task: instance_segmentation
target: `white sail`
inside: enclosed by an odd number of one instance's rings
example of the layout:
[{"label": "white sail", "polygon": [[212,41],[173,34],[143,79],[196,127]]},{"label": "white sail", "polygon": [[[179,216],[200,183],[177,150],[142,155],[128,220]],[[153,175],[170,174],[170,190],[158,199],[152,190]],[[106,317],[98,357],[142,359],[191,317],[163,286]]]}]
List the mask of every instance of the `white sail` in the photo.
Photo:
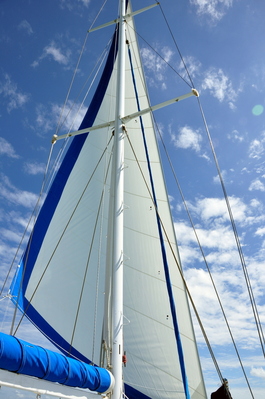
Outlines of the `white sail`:
[{"label": "white sail", "polygon": [[[19,295],[18,303],[20,307],[40,330],[65,353],[101,366],[109,367],[112,334],[110,308],[111,294],[111,252],[109,244],[111,216],[112,187],[113,129],[109,126],[75,137],[55,178],[39,216],[13,285],[13,295]],[[168,198],[163,175],[152,116],[148,114],[125,123],[125,166],[124,219],[124,346],[127,357],[127,364],[124,368],[125,393],[130,398],[148,397],[157,398],[185,398],[200,399],[206,396],[185,289],[177,263],[180,264]],[[132,18],[128,17],[126,29],[127,46],[126,64],[125,116],[150,107]],[[116,72],[116,56],[117,46],[115,34],[106,65],[98,88],[82,124],[81,129],[115,120]]]}]

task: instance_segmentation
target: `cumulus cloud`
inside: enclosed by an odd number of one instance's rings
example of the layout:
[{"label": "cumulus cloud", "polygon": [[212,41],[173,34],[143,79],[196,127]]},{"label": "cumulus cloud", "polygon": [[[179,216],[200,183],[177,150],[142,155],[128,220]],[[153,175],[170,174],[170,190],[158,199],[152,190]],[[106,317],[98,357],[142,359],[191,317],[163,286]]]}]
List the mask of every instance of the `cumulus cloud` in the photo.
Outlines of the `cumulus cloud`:
[{"label": "cumulus cloud", "polygon": [[197,152],[199,152],[201,148],[202,137],[198,130],[195,130],[190,127],[186,125],[186,126],[180,128],[179,130],[179,134],[177,135],[173,134],[171,135],[171,139],[175,146],[179,148],[188,149],[188,148],[192,149]]},{"label": "cumulus cloud", "polygon": [[255,191],[253,190],[260,191],[264,192],[265,190],[265,186],[263,182],[261,182],[261,180],[257,178],[258,179],[253,180],[250,185],[249,187],[249,191]]},{"label": "cumulus cloud", "polygon": [[28,94],[24,94],[20,91],[18,89],[16,83],[13,82],[8,74],[4,74],[4,79],[0,84],[0,94],[4,99],[4,103],[5,101],[7,106],[7,110],[9,113],[13,110],[25,106],[23,105],[29,101],[29,96]]}]

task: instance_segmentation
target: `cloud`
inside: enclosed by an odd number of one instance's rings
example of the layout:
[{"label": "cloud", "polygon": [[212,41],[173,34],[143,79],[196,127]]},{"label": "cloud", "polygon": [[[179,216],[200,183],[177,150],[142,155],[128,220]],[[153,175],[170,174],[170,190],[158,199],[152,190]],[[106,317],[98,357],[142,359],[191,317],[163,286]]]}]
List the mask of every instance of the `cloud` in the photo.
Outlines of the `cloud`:
[{"label": "cloud", "polygon": [[234,129],[232,132],[227,135],[227,137],[233,141],[236,141],[240,142],[244,141],[244,139],[243,135],[238,132],[238,130]]},{"label": "cloud", "polygon": [[261,227],[263,228],[258,228],[256,232],[253,234],[260,236],[264,236],[265,234],[265,227]]},{"label": "cloud", "polygon": [[0,197],[2,197],[5,201],[6,199],[6,203],[10,203],[15,205],[17,206],[21,206],[32,209],[35,205],[37,202],[38,196],[35,194],[31,192],[21,190],[12,185],[7,176],[6,176],[2,174],[0,177]]},{"label": "cloud", "polygon": [[16,153],[12,145],[6,140],[4,138],[0,137],[0,155],[7,155],[8,157],[15,158],[19,158],[19,157]]},{"label": "cloud", "polygon": [[[72,0],[60,0],[60,4],[61,8],[66,8],[70,11],[72,11],[76,9],[76,4],[74,4]],[[80,7],[85,6],[87,8],[89,5],[91,1],[92,0],[78,0],[79,5]]]},{"label": "cloud", "polygon": [[[209,224],[218,223],[223,223],[229,220],[229,216],[225,200],[221,198],[204,198],[202,199],[198,199],[195,204],[190,203],[189,206],[190,209],[197,218],[205,223]],[[240,198],[236,197],[228,197],[233,214],[234,220],[242,224],[252,222],[251,216],[252,214],[252,208],[248,207]]]},{"label": "cloud", "polygon": [[253,376],[259,377],[260,378],[265,379],[265,369],[261,367],[259,368],[252,367],[250,373]]},{"label": "cloud", "polygon": [[261,182],[258,178],[251,182],[251,183],[249,187],[249,191],[254,191],[254,190],[263,192],[265,191],[265,187],[264,183]]},{"label": "cloud", "polygon": [[18,26],[18,29],[21,30],[26,30],[27,34],[29,35],[33,34],[33,30],[31,26],[27,20],[23,20]]},{"label": "cloud", "polygon": [[[248,350],[258,348],[259,344],[254,322],[252,321],[253,315],[248,296],[239,256],[234,236],[226,209],[225,201],[220,198],[200,198],[192,203],[188,203],[188,207],[192,216],[194,224],[215,285],[238,348]],[[210,342],[218,348],[225,344],[229,345],[231,341],[213,285],[204,261],[192,226],[178,217],[178,221],[174,223],[177,238],[186,281]],[[251,258],[246,256],[248,271],[254,291],[256,302],[262,311],[264,292],[264,286],[263,259],[261,246],[259,252]],[[252,225],[259,222],[262,211],[255,200],[248,204],[244,203],[240,198],[229,197],[236,222],[239,226]],[[203,344],[204,339],[196,321],[195,328],[199,344]],[[244,246],[244,233],[239,239]],[[259,363],[253,361],[254,365],[258,367]],[[256,238],[256,246],[259,240]]]},{"label": "cloud", "polygon": [[71,52],[69,49],[64,51],[53,41],[51,41],[51,43],[44,48],[41,56],[31,64],[33,67],[37,67],[40,63],[42,60],[46,58],[51,59],[60,64],[66,66],[69,64]]},{"label": "cloud", "polygon": [[19,91],[16,84],[12,82],[10,76],[6,73],[4,76],[4,81],[0,82],[0,95],[2,95],[7,101],[7,110],[9,113],[13,110],[18,108],[23,107],[24,104],[29,101],[29,96],[28,94],[24,94]]},{"label": "cloud", "polygon": [[197,152],[199,152],[201,148],[200,146],[201,140],[202,142],[202,137],[198,130],[194,130],[190,127],[186,125],[186,126],[180,128],[179,130],[179,134],[177,135],[171,134],[171,139],[173,143],[177,148],[188,149],[192,149]]},{"label": "cloud", "polygon": [[182,73],[185,72],[186,74],[186,70],[185,65],[186,66],[190,76],[193,78],[197,76],[200,72],[201,66],[202,66],[201,62],[196,59],[192,56],[184,56],[183,58],[184,64],[182,61],[180,62],[178,70]]},{"label": "cloud", "polygon": [[40,104],[36,107],[36,129],[39,135],[43,135],[43,133],[51,132],[55,132],[59,119],[60,119],[62,127],[64,133],[70,131],[78,130],[87,109],[85,106],[79,103],[74,103],[69,101],[67,105],[65,106],[62,115],[62,105],[55,104],[51,104],[47,106]]},{"label": "cloud", "polygon": [[[166,85],[166,76],[165,72],[167,63],[169,63],[174,53],[168,46],[166,46],[158,50],[157,48],[157,53],[151,49],[146,47],[141,49],[141,53],[144,65],[149,73],[150,74],[149,79],[150,84],[154,86],[158,86],[164,90],[167,86]],[[158,51],[161,55],[161,57],[157,55]]]},{"label": "cloud", "polygon": [[209,17],[211,22],[217,22],[223,18],[227,11],[232,5],[233,4],[233,0],[190,0],[190,3],[195,6],[197,10],[197,14],[200,16],[205,16]]},{"label": "cloud", "polygon": [[218,69],[213,67],[206,71],[202,84],[202,90],[209,90],[211,94],[221,102],[226,101],[231,105],[229,106],[233,108],[233,104],[239,94],[233,89],[232,83],[229,79],[225,74],[222,69]]},{"label": "cloud", "polygon": [[264,141],[265,143],[264,133],[263,136],[261,139],[255,139],[251,141],[248,152],[249,152],[249,157],[252,158],[256,159],[260,159],[264,152]]},{"label": "cloud", "polygon": [[24,165],[24,169],[26,172],[27,173],[31,175],[43,174],[45,171],[45,164],[33,163],[25,163]]}]

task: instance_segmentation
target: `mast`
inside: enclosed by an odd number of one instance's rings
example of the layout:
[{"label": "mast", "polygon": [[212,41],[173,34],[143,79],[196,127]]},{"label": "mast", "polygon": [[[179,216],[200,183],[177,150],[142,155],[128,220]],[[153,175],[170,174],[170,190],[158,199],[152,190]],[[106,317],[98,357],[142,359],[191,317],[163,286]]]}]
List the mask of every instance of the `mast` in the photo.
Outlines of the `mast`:
[{"label": "mast", "polygon": [[122,367],[123,343],[123,213],[124,191],[124,127],[122,121],[124,114],[125,80],[125,23],[124,19],[126,8],[126,0],[120,0],[119,9],[119,25],[117,71],[117,82],[116,105],[115,122],[114,145],[114,160],[113,164],[114,188],[113,236],[112,275],[113,286],[112,295],[112,362],[113,372],[115,379],[115,386],[113,392],[113,399],[121,399],[123,390]]}]

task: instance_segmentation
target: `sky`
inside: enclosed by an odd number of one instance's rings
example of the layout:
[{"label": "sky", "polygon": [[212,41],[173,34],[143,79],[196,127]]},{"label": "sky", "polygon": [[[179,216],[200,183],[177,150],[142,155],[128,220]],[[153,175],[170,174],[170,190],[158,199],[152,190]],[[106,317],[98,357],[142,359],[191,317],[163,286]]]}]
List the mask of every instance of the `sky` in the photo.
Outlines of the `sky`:
[{"label": "sky", "polygon": [[[176,42],[166,30],[166,24],[159,7],[137,17],[136,24],[152,105],[189,92],[190,88],[176,73],[189,80],[180,60],[179,49],[186,64],[195,88],[200,92],[200,101],[207,122],[232,211],[263,328],[265,321],[264,287],[265,283],[265,161],[265,27],[264,23],[265,3],[261,0],[161,0],[161,5]],[[56,131],[58,120],[87,31],[93,23],[102,1],[88,0],[1,0],[0,5],[0,44],[1,50],[0,83],[0,274],[3,279],[12,263],[15,253],[38,197],[49,153],[51,137]],[[264,398],[265,374],[264,359],[256,331],[236,244],[210,146],[197,100],[192,98],[156,112],[155,116],[164,142],[173,165],[224,309],[255,399]],[[229,380],[233,399],[248,399],[252,397],[247,386],[204,263],[180,196],[171,174],[167,179],[170,200],[185,276],[223,375]],[[105,47],[111,27],[89,35],[83,61],[78,66],[75,86],[70,94],[67,109],[81,107],[81,115],[88,103],[72,105],[98,54]],[[219,383],[195,321],[197,337],[208,392],[216,390]],[[117,1],[109,0],[96,25],[106,22],[117,17]],[[0,398],[34,398],[36,395],[1,388]],[[1,331],[7,331],[10,312],[10,304],[2,317]],[[136,0],[132,2],[134,10],[152,4],[148,0]],[[28,336],[36,333],[29,327],[25,327]],[[80,116],[72,127],[78,127]],[[161,149],[162,160],[167,157]]]}]

